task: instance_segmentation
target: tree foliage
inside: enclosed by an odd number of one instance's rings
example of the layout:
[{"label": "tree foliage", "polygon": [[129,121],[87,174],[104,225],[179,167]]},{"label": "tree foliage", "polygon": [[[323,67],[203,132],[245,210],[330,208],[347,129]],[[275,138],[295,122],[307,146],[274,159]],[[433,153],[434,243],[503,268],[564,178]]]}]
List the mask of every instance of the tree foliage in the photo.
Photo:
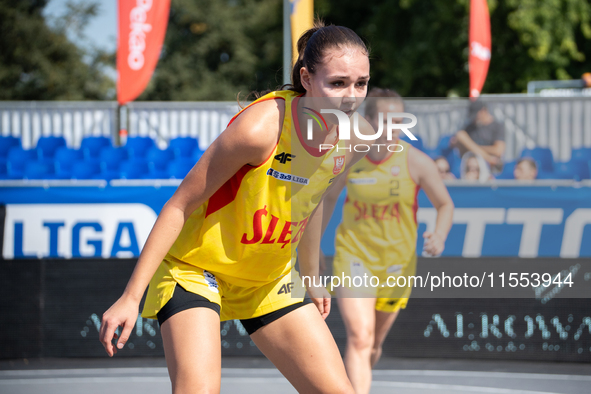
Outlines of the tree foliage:
[{"label": "tree foliage", "polygon": [[96,14],[97,10],[96,4],[72,5],[64,20],[57,23],[55,27],[50,27],[42,14],[43,8],[47,5],[47,0],[0,0],[0,65],[0,100],[67,100],[104,99],[112,97],[114,84],[102,71],[103,64],[110,59],[103,53],[94,53],[85,61],[86,52],[76,46],[67,38],[66,31],[70,26]]},{"label": "tree foliage", "polygon": [[[333,1],[317,0],[317,10],[329,22],[351,27],[368,40],[372,48],[372,84],[398,89],[405,96],[444,96],[452,94],[468,95],[468,52],[469,0],[451,0],[443,1],[421,0],[371,1],[362,3],[350,0]],[[588,0],[488,0],[491,15],[492,51],[489,73],[483,93],[512,93],[525,91],[528,81],[535,80],[579,78],[583,72],[591,70],[585,61],[591,54],[591,5]]]},{"label": "tree foliage", "polygon": [[172,0],[169,22],[163,52],[154,76],[146,91],[139,99],[158,100],[235,100],[238,92],[247,93],[253,90],[273,89],[281,82],[282,52],[282,2],[275,0]]},{"label": "tree foliage", "polygon": [[[172,0],[168,28],[162,53],[155,74],[140,100],[234,100],[237,94],[276,88],[282,80],[282,0]],[[316,13],[327,22],[350,27],[367,40],[371,48],[371,85],[398,89],[404,96],[431,97],[454,95],[466,96],[468,92],[468,33],[470,0],[371,0],[362,2],[351,0],[315,0]],[[68,40],[68,32],[80,35],[86,22],[99,11],[95,2],[71,3],[67,15],[50,25],[41,14],[48,0],[0,0],[0,99],[10,100],[95,99],[114,98],[113,83],[103,72],[105,64],[114,64],[114,56],[92,49],[80,49]],[[492,55],[488,76],[483,93],[512,93],[525,91],[528,81],[535,80],[579,78],[583,72],[591,71],[591,3],[587,0],[488,0],[491,15]]]}]

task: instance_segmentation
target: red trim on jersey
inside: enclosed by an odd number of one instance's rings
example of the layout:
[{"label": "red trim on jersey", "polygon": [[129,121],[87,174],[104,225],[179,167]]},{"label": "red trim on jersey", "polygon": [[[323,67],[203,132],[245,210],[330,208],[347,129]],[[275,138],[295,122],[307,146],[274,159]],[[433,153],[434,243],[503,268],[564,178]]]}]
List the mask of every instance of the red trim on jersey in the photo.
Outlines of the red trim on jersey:
[{"label": "red trim on jersey", "polygon": [[[296,97],[292,100],[292,112],[291,110],[295,130],[299,140],[303,148],[311,155],[315,157],[321,157],[331,150],[320,151],[306,144],[300,130],[299,120],[297,114],[297,103],[299,99],[303,94]],[[334,144],[338,143],[338,137],[336,143]]]},{"label": "red trim on jersey", "polygon": [[255,101],[248,105],[242,109],[235,115],[232,118],[226,127],[230,126],[233,122],[240,114],[251,106],[258,103],[265,101],[279,99],[281,99],[285,101],[285,98],[281,97],[268,97],[270,98],[260,99]]},{"label": "red trim on jersey", "polygon": [[417,220],[418,202],[418,194],[421,186],[417,185],[415,187],[415,194],[414,201],[412,209],[413,209],[413,214],[415,222],[415,224],[418,224]]},{"label": "red trim on jersey", "polygon": [[[212,195],[209,199],[205,217],[210,215],[230,204],[235,199],[242,181],[244,177],[251,169],[260,167],[270,159],[276,151],[279,142],[279,140],[267,158],[258,166],[254,166],[249,164],[245,165]],[[228,126],[245,110],[251,106],[260,102],[270,100],[281,99],[285,101],[285,98],[281,97],[270,97],[256,101],[250,104],[237,113],[229,122]]]},{"label": "red trim on jersey", "polygon": [[209,198],[205,218],[231,203],[236,197],[242,181],[244,177],[253,167],[248,165],[245,165]]}]

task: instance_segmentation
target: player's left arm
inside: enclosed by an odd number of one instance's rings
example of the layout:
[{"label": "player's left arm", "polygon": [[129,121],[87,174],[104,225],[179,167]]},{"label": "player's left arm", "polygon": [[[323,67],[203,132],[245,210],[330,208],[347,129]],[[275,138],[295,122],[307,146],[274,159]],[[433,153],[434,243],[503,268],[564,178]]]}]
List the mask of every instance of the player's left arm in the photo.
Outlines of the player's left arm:
[{"label": "player's left arm", "polygon": [[427,231],[423,234],[425,241],[423,249],[425,252],[433,256],[438,256],[444,251],[445,242],[452,224],[454,205],[446,187],[443,182],[438,172],[436,165],[432,159],[422,152],[416,149],[412,149],[409,153],[409,167],[412,168],[419,186],[424,190],[427,196],[437,211],[437,216],[435,228],[433,232]]},{"label": "player's left arm", "polygon": [[330,311],[331,303],[330,295],[323,286],[319,286],[315,287],[313,283],[318,284],[322,283],[320,276],[319,262],[320,256],[320,245],[323,215],[323,202],[321,201],[309,218],[307,225],[298,246],[298,261],[300,269],[300,275],[307,289],[308,294],[318,309],[323,318],[326,319]]}]

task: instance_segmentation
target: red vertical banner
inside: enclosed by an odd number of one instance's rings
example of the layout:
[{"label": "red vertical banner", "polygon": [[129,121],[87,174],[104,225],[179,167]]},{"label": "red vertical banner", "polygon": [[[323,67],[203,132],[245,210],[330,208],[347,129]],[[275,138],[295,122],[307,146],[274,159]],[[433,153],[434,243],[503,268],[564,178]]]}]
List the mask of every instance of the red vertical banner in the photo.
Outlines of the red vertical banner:
[{"label": "red vertical banner", "polygon": [[489,66],[491,55],[491,38],[490,19],[487,0],[471,0],[470,5],[469,50],[470,97],[478,97],[485,82]]},{"label": "red vertical banner", "polygon": [[124,104],[137,98],[145,89],[156,67],[161,51],[166,31],[170,7],[170,0],[119,0],[118,5],[119,24],[118,31],[117,68],[118,73],[117,94],[119,104]]}]

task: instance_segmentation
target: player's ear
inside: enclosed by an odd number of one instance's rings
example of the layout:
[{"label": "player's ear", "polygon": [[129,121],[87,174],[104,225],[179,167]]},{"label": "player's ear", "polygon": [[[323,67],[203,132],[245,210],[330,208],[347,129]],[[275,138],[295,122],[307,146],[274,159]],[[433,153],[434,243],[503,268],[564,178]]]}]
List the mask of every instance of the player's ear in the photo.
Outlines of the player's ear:
[{"label": "player's ear", "polygon": [[311,75],[305,66],[300,69],[300,80],[302,85],[306,90],[307,91],[311,90]]}]

